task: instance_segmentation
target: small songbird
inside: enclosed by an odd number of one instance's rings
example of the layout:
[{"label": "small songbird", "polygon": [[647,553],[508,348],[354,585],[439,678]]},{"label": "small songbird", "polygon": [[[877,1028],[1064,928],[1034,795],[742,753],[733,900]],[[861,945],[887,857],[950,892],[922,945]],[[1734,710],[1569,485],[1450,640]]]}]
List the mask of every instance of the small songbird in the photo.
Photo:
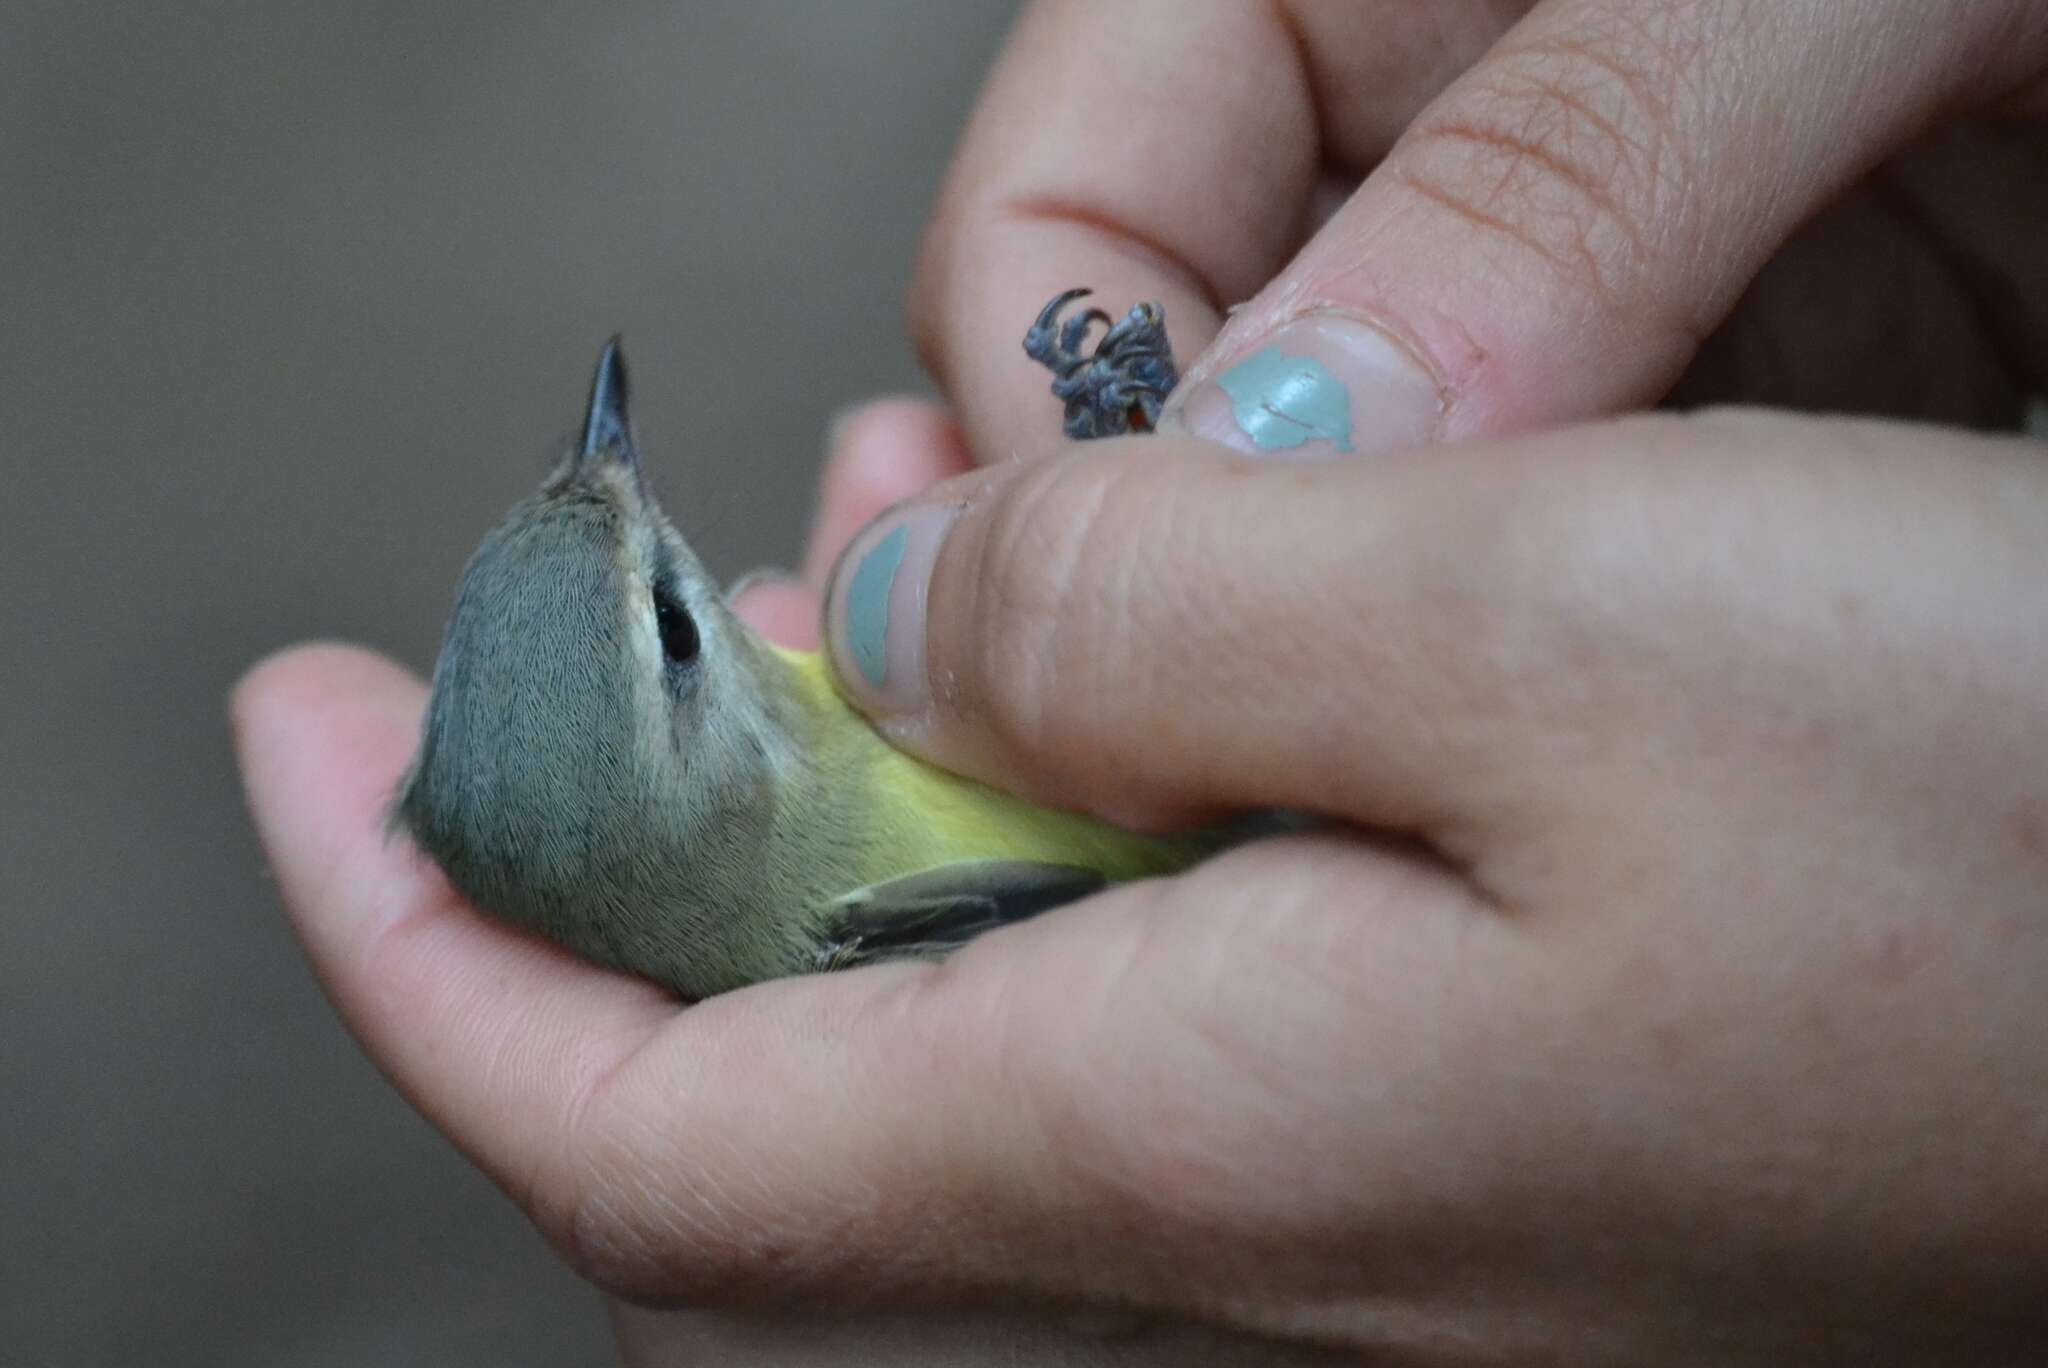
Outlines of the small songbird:
[{"label": "small songbird", "polygon": [[741,622],[650,492],[627,415],[627,372],[615,338],[597,364],[580,440],[540,487],[487,536],[464,571],[433,680],[419,747],[391,814],[476,906],[606,965],[638,973],[694,999],[778,976],[943,952],[982,932],[1122,880],[1178,870],[1220,844],[1215,835],[1145,836],[1039,806],[914,760],[892,748],[840,697],[820,656],[772,647]]}]

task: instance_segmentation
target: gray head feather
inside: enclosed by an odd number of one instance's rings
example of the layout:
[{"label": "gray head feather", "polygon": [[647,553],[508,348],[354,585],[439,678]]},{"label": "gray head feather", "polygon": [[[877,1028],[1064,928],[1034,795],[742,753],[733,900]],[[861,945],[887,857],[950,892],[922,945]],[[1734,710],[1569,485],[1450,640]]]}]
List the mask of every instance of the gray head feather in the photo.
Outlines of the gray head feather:
[{"label": "gray head feather", "polygon": [[746,916],[785,795],[804,760],[763,674],[774,662],[727,610],[722,596],[645,488],[624,408],[625,371],[614,339],[599,363],[583,440],[541,487],[488,535],[463,574],[436,670],[418,751],[392,815],[478,907],[551,936],[586,956],[687,987],[782,973],[802,960],[803,946],[771,917]]}]

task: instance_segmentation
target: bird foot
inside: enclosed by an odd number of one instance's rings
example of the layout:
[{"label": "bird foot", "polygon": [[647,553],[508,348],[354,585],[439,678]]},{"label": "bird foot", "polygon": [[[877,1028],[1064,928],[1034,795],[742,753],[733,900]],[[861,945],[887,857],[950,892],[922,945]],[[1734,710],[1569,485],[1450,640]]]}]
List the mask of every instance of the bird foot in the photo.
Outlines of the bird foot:
[{"label": "bird foot", "polygon": [[[1085,287],[1065,291],[1046,304],[1023,340],[1025,354],[1054,373],[1051,391],[1065,405],[1064,433],[1078,441],[1154,430],[1164,401],[1179,380],[1165,329],[1163,311],[1156,303],[1140,302],[1118,321],[1099,308],[1088,308],[1061,321],[1060,314],[1070,304],[1093,293]],[[1089,348],[1087,335],[1098,323],[1107,329]]]}]

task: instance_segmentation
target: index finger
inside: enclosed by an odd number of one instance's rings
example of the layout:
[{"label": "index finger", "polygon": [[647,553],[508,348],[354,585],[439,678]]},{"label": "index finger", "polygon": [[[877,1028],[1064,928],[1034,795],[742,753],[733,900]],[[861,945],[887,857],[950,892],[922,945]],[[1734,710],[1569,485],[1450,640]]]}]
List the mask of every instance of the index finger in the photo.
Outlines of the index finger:
[{"label": "index finger", "polygon": [[[407,843],[382,837],[382,809],[416,736],[421,683],[368,653],[329,647],[290,652],[256,669],[235,693],[236,737],[253,810],[285,902],[322,982],[364,1047],[404,1094],[517,1200],[577,1269],[614,1293],[697,1303],[886,1309],[977,1302],[1023,1293],[1033,1302],[1143,1307],[1273,1331],[1308,1263],[1270,1262],[1254,1308],[1237,1240],[1190,1266],[1190,1248],[1299,1195],[1303,1185],[1258,1170],[1221,1205],[1159,1175],[1271,1129],[1275,1077],[1355,1002],[1437,1014],[1447,976],[1474,973],[1476,936],[1504,956],[1513,948],[1439,870],[1331,835],[1293,837],[1235,851],[1179,879],[1130,885],[979,940],[940,965],[894,964],[753,987],[686,1008],[649,986],[590,966],[475,914]],[[1377,1136],[1381,1201],[1417,1190],[1411,1118],[1490,1093],[1442,1062],[1443,1021],[1428,1030],[1346,1034],[1389,1059],[1344,1065],[1342,1077],[1404,1087],[1395,1128]],[[1226,1106],[1208,1084],[1266,1080]],[[1276,1009],[1260,987],[1278,974],[1287,986]],[[1343,1135],[1317,1145],[1366,1143],[1348,1120]],[[1211,1017],[1241,1041],[1223,1051]],[[1219,976],[1226,964],[1259,965],[1262,972]],[[1361,908],[1406,912],[1360,919]]]},{"label": "index finger", "polygon": [[403,1095],[517,1200],[529,1202],[545,1156],[559,1151],[581,1100],[676,1015],[675,1001],[652,986],[601,970],[471,911],[428,860],[402,838],[385,836],[384,813],[416,740],[426,686],[387,660],[353,648],[314,646],[290,650],[260,664],[236,687],[231,710],[238,755],[253,817],[285,905],[321,984],[351,1030]]},{"label": "index finger", "polygon": [[1276,6],[1143,0],[1109,6],[1048,2],[1030,6],[1011,38],[968,126],[929,228],[911,295],[912,332],[924,362],[951,398],[979,458],[996,459],[1057,431],[1045,374],[1019,353],[1023,332],[1049,298],[1074,287],[1090,287],[1112,315],[1144,300],[1162,304],[1176,353],[1191,357],[1215,335],[1228,302],[1249,297],[1281,266],[1298,242],[1320,162],[1315,108],[1299,55]]},{"label": "index finger", "polygon": [[[971,982],[942,995],[933,966],[893,965],[753,987],[686,1008],[649,984],[604,970],[476,913],[405,839],[385,837],[383,813],[416,738],[425,689],[418,679],[366,651],[328,646],[291,650],[255,668],[236,690],[231,714],[250,805],[285,904],[317,974],[352,1032],[401,1093],[519,1203],[578,1270],[614,1292],[709,1301],[762,1300],[799,1292],[842,1301],[908,1283],[929,1293],[937,1283],[926,1264],[937,1232],[976,1233],[965,1212],[983,1213],[1001,1184],[1042,1188],[1049,1162],[999,1069],[985,1063],[996,997]],[[975,1270],[957,1249],[944,1263],[963,1279],[1009,1277],[1000,1261]]]}]

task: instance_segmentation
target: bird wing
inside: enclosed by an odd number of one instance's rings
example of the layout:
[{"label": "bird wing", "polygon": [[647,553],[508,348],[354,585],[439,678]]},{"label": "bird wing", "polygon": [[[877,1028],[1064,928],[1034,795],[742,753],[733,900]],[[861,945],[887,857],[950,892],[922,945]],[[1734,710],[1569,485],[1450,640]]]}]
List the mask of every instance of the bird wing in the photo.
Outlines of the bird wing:
[{"label": "bird wing", "polygon": [[819,967],[830,970],[900,958],[929,958],[944,954],[985,931],[1025,919],[1100,890],[1109,882],[1101,872],[1087,867],[1020,860],[972,860],[946,864],[854,890],[829,904]]}]

